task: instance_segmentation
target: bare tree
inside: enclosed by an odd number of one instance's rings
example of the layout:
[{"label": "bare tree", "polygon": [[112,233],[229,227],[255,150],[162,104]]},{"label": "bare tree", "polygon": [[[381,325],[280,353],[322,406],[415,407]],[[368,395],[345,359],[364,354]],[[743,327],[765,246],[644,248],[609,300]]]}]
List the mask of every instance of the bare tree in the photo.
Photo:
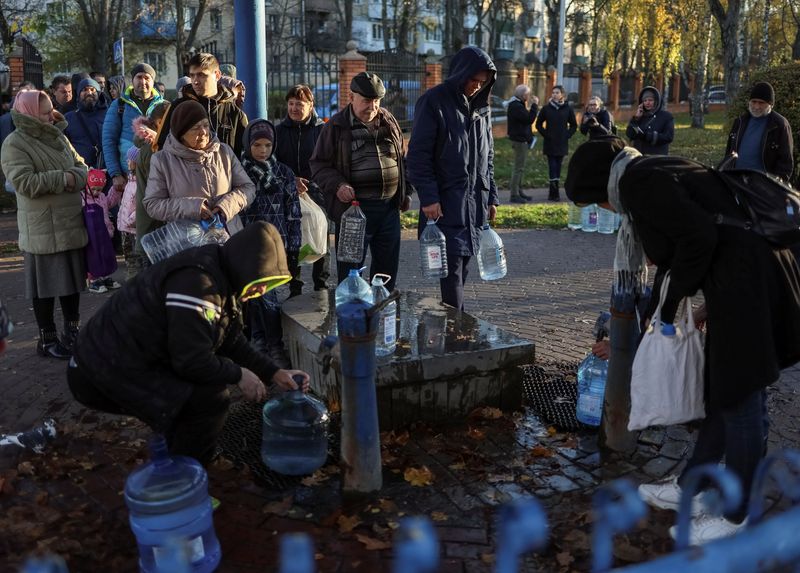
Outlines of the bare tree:
[{"label": "bare tree", "polygon": [[443,46],[445,54],[452,55],[459,51],[465,44],[463,35],[464,31],[463,26],[464,16],[466,12],[466,0],[444,0],[445,7],[444,14],[444,31]]},{"label": "bare tree", "polygon": [[[183,69],[185,61],[188,61],[187,55],[191,49],[196,39],[198,29],[206,12],[208,6],[209,0],[198,0],[197,10],[194,17],[191,22],[188,22],[186,16],[186,9],[187,5],[186,0],[174,0],[175,4],[176,33],[175,40],[176,60],[179,70],[179,75],[183,75],[187,70]],[[187,34],[186,25],[189,24],[189,29]]]},{"label": "bare tree", "polygon": [[691,110],[691,127],[700,129],[704,128],[704,98],[706,78],[706,71],[708,66],[709,50],[711,39],[711,20],[712,16],[710,12],[706,12],[703,19],[703,24],[700,31],[705,34],[704,38],[697,55],[697,59],[695,65],[695,80],[691,96],[690,94]]},{"label": "bare tree", "polygon": [[91,69],[105,72],[110,59],[112,44],[119,36],[124,10],[123,0],[75,0],[79,9],[80,18],[86,33],[85,37],[87,42],[87,60]]},{"label": "bare tree", "polygon": [[740,33],[740,21],[742,6],[742,0],[728,0],[726,9],[719,0],[709,0],[709,4],[712,14],[719,24],[723,49],[723,61],[725,73],[725,82],[727,96],[730,102],[736,96],[740,86],[741,56],[739,39]]},{"label": "bare tree", "polygon": [[764,67],[768,65],[769,49],[769,26],[771,7],[771,0],[765,0],[762,24],[761,52],[760,57],[760,61]]}]

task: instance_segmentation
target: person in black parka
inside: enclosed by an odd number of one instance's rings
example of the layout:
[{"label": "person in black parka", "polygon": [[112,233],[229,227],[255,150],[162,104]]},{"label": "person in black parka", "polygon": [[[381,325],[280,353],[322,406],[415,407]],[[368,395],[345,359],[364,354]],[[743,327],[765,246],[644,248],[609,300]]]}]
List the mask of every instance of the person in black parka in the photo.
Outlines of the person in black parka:
[{"label": "person in black parka", "polygon": [[[676,510],[682,481],[692,468],[725,459],[726,468],[741,480],[744,494],[742,505],[724,517],[696,516],[690,537],[694,545],[735,533],[742,525],[756,468],[765,453],[766,435],[765,388],[778,380],[780,370],[800,361],[800,271],[789,249],[777,249],[756,233],[738,226],[715,224],[717,214],[740,220],[746,218],[733,196],[712,169],[679,157],[645,157],[616,137],[588,141],[577,149],[572,158],[566,183],[567,196],[577,204],[594,203],[620,211],[624,225],[629,224],[648,259],[658,266],[648,317],[654,312],[664,274],[670,270],[670,281],[661,317],[663,322],[672,323],[682,299],[702,290],[706,303],[695,315],[696,322],[706,320],[706,418],[702,421],[695,449],[678,480],[640,486],[640,494],[650,505]],[[669,383],[669,373],[664,372],[664,383]]]},{"label": "person in black parka", "polygon": [[444,82],[430,89],[421,96],[415,106],[414,119],[407,160],[408,179],[418,192],[421,208],[419,227],[420,235],[427,219],[434,219],[446,238],[448,276],[440,280],[441,301],[463,311],[463,286],[467,277],[470,258],[479,252],[480,233],[484,224],[494,220],[499,202],[493,167],[494,150],[489,103],[489,96],[496,77],[496,67],[487,53],[473,45],[460,50],[451,60],[449,76]]},{"label": "person in black parka", "polygon": [[229,387],[236,384],[247,400],[260,401],[267,397],[264,382],[273,382],[283,390],[298,388],[291,376],[301,373],[307,390],[308,375],[300,371],[280,369],[267,355],[254,349],[242,333],[241,302],[261,295],[290,279],[281,237],[274,227],[264,222],[256,222],[232,236],[224,245],[212,244],[189,249],[147,268],[129,281],[99,309],[79,333],[67,373],[68,384],[75,399],[88,407],[108,412],[135,416],[166,436],[171,453],[190,456],[206,464],[214,455],[216,439],[224,425],[230,400]]},{"label": "person in black parka", "polygon": [[569,150],[569,140],[577,130],[577,121],[573,110],[565,98],[565,92],[563,86],[558,85],[553,88],[551,98],[547,105],[543,106],[536,121],[536,129],[544,138],[543,153],[548,158],[549,184],[548,201],[559,201],[559,183],[562,163]]},{"label": "person in black parka", "polygon": [[637,110],[630,120],[626,130],[626,134],[635,149],[646,155],[669,155],[669,146],[674,137],[674,119],[670,112],[663,109],[664,103],[661,94],[655,87],[647,86],[641,90],[638,100],[639,104]]}]

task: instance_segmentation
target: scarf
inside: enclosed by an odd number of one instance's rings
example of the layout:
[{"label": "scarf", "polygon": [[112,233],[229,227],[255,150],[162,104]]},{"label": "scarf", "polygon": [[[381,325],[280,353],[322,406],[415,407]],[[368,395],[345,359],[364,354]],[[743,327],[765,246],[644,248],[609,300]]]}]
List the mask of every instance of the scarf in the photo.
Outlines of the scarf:
[{"label": "scarf", "polygon": [[614,263],[614,280],[612,290],[612,307],[622,312],[633,312],[635,301],[643,291],[647,281],[647,267],[643,248],[635,234],[630,216],[619,197],[619,181],[624,174],[627,167],[632,160],[642,155],[638,150],[626,146],[613,161],[607,187],[609,201],[621,218],[617,239]]},{"label": "scarf", "polygon": [[25,115],[30,116],[38,120],[39,119],[40,101],[41,96],[47,97],[44,92],[35,90],[21,91],[16,95],[13,106],[14,110]]},{"label": "scarf", "polygon": [[241,160],[242,165],[250,178],[256,185],[259,189],[267,190],[273,182],[275,178],[273,167],[275,160],[273,155],[265,162],[256,161],[244,153]]}]

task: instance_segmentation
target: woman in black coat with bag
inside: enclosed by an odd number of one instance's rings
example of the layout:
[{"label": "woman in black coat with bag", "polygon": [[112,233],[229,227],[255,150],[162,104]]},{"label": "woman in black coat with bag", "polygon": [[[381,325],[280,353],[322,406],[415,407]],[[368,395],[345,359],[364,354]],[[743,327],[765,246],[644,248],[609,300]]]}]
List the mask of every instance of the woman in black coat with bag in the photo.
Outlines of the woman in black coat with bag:
[{"label": "woman in black coat with bag", "polygon": [[559,201],[559,184],[562,163],[569,150],[569,140],[577,130],[577,121],[573,110],[565,98],[565,94],[563,86],[558,85],[553,88],[551,98],[547,104],[540,111],[536,123],[536,130],[543,136],[543,154],[548,158],[549,182],[548,201]]},{"label": "woman in black coat with bag", "polygon": [[[644,157],[617,137],[590,140],[577,149],[570,162],[566,186],[567,196],[578,205],[596,203],[621,213],[622,221],[615,261],[616,289],[645,282],[644,255],[658,267],[652,300],[657,302],[663,277],[670,270],[670,280],[661,317],[664,323],[673,323],[680,301],[702,289],[706,304],[694,317],[706,321],[706,417],[702,422],[694,451],[681,475],[665,482],[640,486],[640,495],[650,504],[663,509],[677,509],[683,480],[689,470],[702,464],[721,462],[742,481],[744,499],[738,510],[721,517],[702,515],[693,519],[690,541],[695,545],[733,534],[744,525],[750,491],[757,465],[765,453],[767,421],[764,389],[778,380],[780,370],[800,361],[800,272],[790,250],[775,248],[756,232],[734,225],[714,223],[717,213],[738,221],[746,218],[730,191],[710,168],[678,157]],[[664,373],[664,383],[669,383],[669,373]]]}]

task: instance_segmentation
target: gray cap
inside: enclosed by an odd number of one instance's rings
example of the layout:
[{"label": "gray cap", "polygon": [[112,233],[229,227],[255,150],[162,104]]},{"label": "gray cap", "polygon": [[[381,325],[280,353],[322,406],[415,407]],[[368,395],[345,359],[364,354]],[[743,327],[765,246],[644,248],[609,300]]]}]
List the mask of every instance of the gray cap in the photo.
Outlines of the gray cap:
[{"label": "gray cap", "polygon": [[386,90],[383,82],[377,74],[366,72],[362,72],[353,77],[350,87],[351,92],[357,93],[369,99],[382,98],[385,96]]}]

